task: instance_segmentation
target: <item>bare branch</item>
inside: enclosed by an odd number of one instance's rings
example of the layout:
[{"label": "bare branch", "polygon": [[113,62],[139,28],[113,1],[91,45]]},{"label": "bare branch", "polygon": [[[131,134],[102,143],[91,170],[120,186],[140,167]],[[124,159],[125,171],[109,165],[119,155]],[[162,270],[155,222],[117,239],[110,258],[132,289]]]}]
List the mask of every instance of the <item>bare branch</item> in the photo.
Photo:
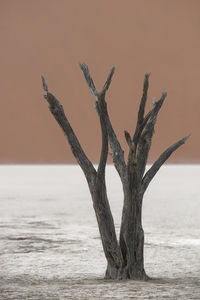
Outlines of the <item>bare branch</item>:
[{"label": "bare branch", "polygon": [[[107,109],[107,105],[106,104],[104,112],[104,116],[107,128],[109,143],[111,147],[112,151],[112,157],[115,167],[119,174],[121,178],[123,177],[125,173],[126,165],[124,159],[124,152],[121,147],[111,123]],[[104,102],[105,100],[104,96],[110,85],[115,69],[113,66],[108,76],[105,84],[101,92],[101,93],[103,96]]]},{"label": "bare branch", "polygon": [[143,93],[139,109],[138,116],[138,121],[140,124],[143,120],[145,107],[147,99],[147,95],[149,84],[149,80],[150,72],[147,72],[145,75],[143,87]]},{"label": "bare branch", "polygon": [[181,145],[183,145],[190,136],[191,135],[188,135],[177,142],[171,146],[161,154],[159,158],[155,161],[151,168],[147,171],[142,181],[143,191],[144,193],[147,188],[149,184],[156,174],[160,168],[164,163],[171,155],[174,151],[178,149]]},{"label": "bare branch", "polygon": [[102,95],[98,97],[97,108],[100,121],[102,137],[102,143],[101,154],[98,168],[97,173],[103,178],[105,178],[105,169],[107,160],[108,152],[108,136],[105,118],[105,113],[106,103],[103,95]]},{"label": "bare branch", "polygon": [[48,88],[45,80],[42,74],[41,77],[44,91],[47,93],[48,93]]},{"label": "bare branch", "polygon": [[133,143],[130,135],[129,132],[128,133],[125,129],[124,133],[126,141],[129,147],[130,148],[131,148],[132,144]]},{"label": "bare branch", "polygon": [[96,101],[97,101],[97,98],[98,94],[95,86],[91,76],[90,75],[89,69],[87,65],[84,63],[79,62],[79,65],[81,69],[82,70],[85,77],[87,83],[92,94]]},{"label": "bare branch", "polygon": [[125,138],[127,143],[129,147],[129,151],[127,167],[129,171],[132,170],[133,172],[133,166],[135,169],[136,163],[136,148],[134,143],[131,138],[130,134],[126,131],[124,131]]},{"label": "bare branch", "polygon": [[155,103],[153,108],[147,116],[148,121],[146,123],[142,132],[138,145],[137,161],[138,167],[139,178],[142,179],[147,161],[149,152],[151,145],[155,125],[158,113],[167,95],[167,91],[164,91],[160,99],[160,100]]},{"label": "bare branch", "polygon": [[118,140],[115,132],[112,126],[108,113],[107,108],[105,112],[105,117],[107,128],[108,135],[109,139],[109,143],[112,150],[112,157],[115,167],[119,174],[121,178],[124,177],[126,169],[126,166],[124,158],[124,153]]},{"label": "bare branch", "polygon": [[153,109],[149,112],[144,120],[144,124],[146,121],[146,123],[143,130],[142,134],[143,138],[152,138],[154,131],[155,124],[156,122],[157,116],[160,110],[167,95],[167,93],[168,92],[164,91],[159,101],[155,102],[154,105]]},{"label": "bare branch", "polygon": [[[124,175],[126,165],[124,159],[124,153],[119,142],[117,138],[114,130],[110,121],[106,105],[104,105],[104,119],[106,123],[107,130],[109,141],[112,151],[112,156],[114,164],[120,176]],[[114,73],[114,66],[111,70],[107,78],[107,80],[101,92],[98,94],[95,87],[92,79],[90,75],[88,66],[87,65],[83,63],[79,63],[80,67],[83,72],[90,89],[92,93],[96,100],[96,107],[98,108],[98,105],[100,97],[102,102],[105,102],[105,94],[110,85],[112,77]],[[98,110],[97,108],[98,115],[99,114]]]},{"label": "bare branch", "polygon": [[147,72],[145,75],[143,87],[143,94],[141,100],[139,109],[138,114],[138,118],[136,128],[134,135],[133,140],[135,144],[136,146],[138,142],[138,141],[141,131],[141,127],[144,120],[144,113],[147,99],[147,95],[149,84],[149,80],[150,72]]},{"label": "bare branch", "polygon": [[113,66],[109,73],[109,74],[103,88],[101,92],[102,95],[106,95],[105,94],[109,87],[115,70],[115,67]]},{"label": "bare branch", "polygon": [[[82,71],[88,84],[90,90],[96,101],[96,109],[100,120],[102,139],[102,146],[101,151],[100,160],[97,173],[98,173],[98,175],[102,176],[102,180],[105,176],[105,169],[108,153],[108,136],[106,127],[105,116],[104,118],[106,104],[104,99],[105,95],[105,92],[103,96],[103,94],[99,94],[96,89],[92,78],[90,74],[88,66],[84,63],[79,63],[79,65]],[[111,78],[109,79],[108,77],[107,81],[111,81],[112,76],[108,76]],[[110,85],[107,86],[107,90],[109,86]],[[107,83],[110,84],[110,83],[111,82]]]},{"label": "bare branch", "polygon": [[[142,132],[144,128],[149,120],[152,114],[153,109],[151,109],[147,114],[143,120],[142,125],[141,123],[140,131]],[[140,138],[140,135],[139,136]]]},{"label": "bare branch", "polygon": [[[114,165],[119,174],[121,178],[124,176],[126,168],[126,165],[124,159],[124,152],[121,147],[111,123],[109,115],[107,109],[107,105],[105,105],[104,116],[107,128],[107,130],[109,141],[110,146],[112,150],[112,157]],[[105,84],[101,92],[102,97],[103,95],[103,99],[105,102],[105,98],[104,96],[110,85],[115,69],[113,66],[108,76]]]},{"label": "bare branch", "polygon": [[152,114],[153,109],[149,111],[143,120],[143,121],[138,130],[135,136],[135,138],[133,138],[133,142],[135,145],[137,149],[137,145],[139,140],[141,136],[141,134],[143,130],[150,118]]},{"label": "bare branch", "polygon": [[[60,103],[53,94],[52,94],[48,92],[47,93],[44,97],[48,102],[49,104],[49,108],[54,117],[59,125],[62,129],[70,145],[72,151],[76,159],[83,171],[87,179],[87,180],[91,180],[92,178],[96,173],[96,171],[92,164],[87,157],[82,148],[68,120],[67,119],[62,106]],[[44,88],[45,90],[45,86],[44,84]]]}]

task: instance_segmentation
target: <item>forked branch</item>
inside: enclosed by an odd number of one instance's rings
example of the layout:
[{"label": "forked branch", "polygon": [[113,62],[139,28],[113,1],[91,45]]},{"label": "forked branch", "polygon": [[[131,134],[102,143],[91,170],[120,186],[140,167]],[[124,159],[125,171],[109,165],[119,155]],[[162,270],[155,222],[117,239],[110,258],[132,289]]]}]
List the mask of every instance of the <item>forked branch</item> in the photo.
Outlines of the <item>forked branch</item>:
[{"label": "forked branch", "polygon": [[92,94],[95,99],[95,106],[100,120],[102,139],[102,146],[101,151],[100,160],[97,173],[99,175],[103,178],[105,177],[105,169],[108,153],[108,136],[107,132],[105,119],[104,116],[106,107],[106,103],[104,99],[106,91],[109,87],[112,76],[112,75],[108,78],[104,86],[104,94],[102,94],[98,93],[95,86],[92,78],[90,74],[88,66],[84,63],[79,62],[79,65],[81,69],[82,70],[87,83]]},{"label": "forked branch", "polygon": [[140,179],[142,179],[147,161],[152,141],[152,137],[153,137],[156,120],[159,112],[167,95],[167,94],[166,90],[162,95],[159,101],[155,102],[153,109],[149,113],[144,120],[146,119],[147,120],[142,132],[142,133],[139,139],[137,152],[138,174]]},{"label": "forked branch", "polygon": [[[103,116],[106,124],[109,141],[112,151],[112,155],[114,164],[121,178],[124,174],[126,166],[124,159],[124,153],[118,140],[114,130],[110,121],[106,103],[105,103],[104,108]],[[103,88],[99,93],[97,92],[90,74],[88,66],[84,63],[79,63],[80,67],[84,74],[85,78],[92,93],[96,100],[96,102],[100,101],[105,102],[105,98],[106,91],[107,91],[110,85],[115,69],[113,66],[108,76]]]}]

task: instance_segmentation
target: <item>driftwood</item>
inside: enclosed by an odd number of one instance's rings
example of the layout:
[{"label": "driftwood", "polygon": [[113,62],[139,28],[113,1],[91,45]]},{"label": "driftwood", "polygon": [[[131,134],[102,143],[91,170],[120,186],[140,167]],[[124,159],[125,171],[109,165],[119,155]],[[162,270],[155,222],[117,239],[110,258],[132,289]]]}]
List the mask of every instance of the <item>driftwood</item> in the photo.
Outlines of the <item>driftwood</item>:
[{"label": "driftwood", "polygon": [[[43,97],[49,102],[49,108],[55,119],[62,129],[70,145],[71,149],[87,180],[92,199],[104,251],[107,262],[107,268],[105,277],[109,279],[126,279],[147,280],[148,278],[144,269],[144,257],[143,253],[144,245],[144,234],[142,226],[142,204],[144,194],[149,184],[159,169],[175,150],[185,143],[189,136],[183,138],[171,146],[163,152],[146,173],[145,171],[157,116],[168,93],[164,92],[159,101],[155,101],[151,110],[145,116],[145,107],[147,100],[150,73],[145,74],[143,89],[143,93],[140,104],[136,128],[133,137],[125,130],[125,138],[129,148],[128,162],[125,162],[123,150],[112,126],[107,109],[107,105],[105,99],[106,93],[110,85],[115,69],[113,66],[101,91],[99,93],[96,89],[87,65],[83,63],[79,63],[81,69],[91,92],[95,100],[95,105],[99,118],[101,128],[102,140],[101,154],[97,171],[84,152],[65,114],[62,106],[55,96],[49,92],[44,78],[42,75],[43,88],[46,93]],[[124,194],[124,200],[119,241],[117,238],[112,215],[107,196],[105,180],[105,170],[108,153],[108,143],[110,144],[113,162],[122,182]]]}]

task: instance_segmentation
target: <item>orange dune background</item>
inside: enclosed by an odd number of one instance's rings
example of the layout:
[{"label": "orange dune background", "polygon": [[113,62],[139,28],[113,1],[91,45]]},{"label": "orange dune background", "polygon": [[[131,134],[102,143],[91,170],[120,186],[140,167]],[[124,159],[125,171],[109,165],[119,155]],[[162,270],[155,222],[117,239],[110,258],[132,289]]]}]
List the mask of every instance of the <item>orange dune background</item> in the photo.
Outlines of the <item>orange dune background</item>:
[{"label": "orange dune background", "polygon": [[0,0],[0,36],[1,40],[0,61],[1,104],[0,109],[0,163],[74,163],[75,161],[65,137],[50,113],[44,99],[40,75],[44,75],[50,91],[62,102],[67,116],[89,158],[94,162],[98,162],[101,145],[99,122],[94,107],[94,102],[78,65],[79,60],[88,64],[98,90],[103,86],[110,68],[115,65],[116,71],[107,96],[108,108],[113,125],[125,150],[127,150],[123,134],[124,128],[132,134],[135,127],[138,107],[142,92],[143,79],[146,71],[151,71],[148,104],[147,110],[151,108],[153,96],[159,99],[163,90],[167,90],[168,94],[166,101],[159,115],[149,161],[152,161],[167,147],[185,135],[192,133],[190,139],[169,159],[170,163],[200,163],[200,135],[199,131],[200,99],[199,87],[200,77],[200,0],[100,0],[17,0]]}]

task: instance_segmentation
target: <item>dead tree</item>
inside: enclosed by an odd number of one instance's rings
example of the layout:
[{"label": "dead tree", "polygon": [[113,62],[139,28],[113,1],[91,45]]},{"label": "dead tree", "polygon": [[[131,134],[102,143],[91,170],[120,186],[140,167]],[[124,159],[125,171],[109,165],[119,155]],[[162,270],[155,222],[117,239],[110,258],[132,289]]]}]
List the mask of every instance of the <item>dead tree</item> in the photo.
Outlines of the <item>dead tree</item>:
[{"label": "dead tree", "polygon": [[[155,101],[151,110],[145,116],[145,107],[147,99],[149,73],[145,74],[142,98],[140,104],[135,132],[132,136],[125,130],[125,138],[129,148],[128,160],[126,163],[124,157],[124,152],[115,133],[110,120],[105,99],[106,93],[110,85],[115,68],[111,69],[104,86],[100,92],[97,92],[87,65],[83,63],[79,63],[91,92],[95,100],[95,107],[99,117],[101,129],[102,139],[101,153],[97,172],[84,152],[65,114],[62,106],[55,96],[49,92],[43,76],[42,75],[43,88],[46,93],[43,97],[49,102],[49,108],[54,117],[62,129],[70,145],[71,149],[87,180],[92,199],[104,251],[107,262],[107,268],[105,277],[109,279],[124,279],[147,280],[148,278],[144,269],[144,257],[143,253],[144,245],[144,234],[142,226],[142,204],[144,194],[149,184],[159,169],[163,164],[175,150],[185,143],[189,136],[187,136],[177,142],[163,152],[146,173],[145,170],[150,149],[156,121],[158,113],[166,97],[167,93],[164,91],[159,101]],[[107,196],[105,180],[105,170],[108,153],[108,141],[112,151],[112,157],[114,165],[120,177],[122,183],[124,195],[124,200],[119,241],[117,238],[114,223]]]}]

